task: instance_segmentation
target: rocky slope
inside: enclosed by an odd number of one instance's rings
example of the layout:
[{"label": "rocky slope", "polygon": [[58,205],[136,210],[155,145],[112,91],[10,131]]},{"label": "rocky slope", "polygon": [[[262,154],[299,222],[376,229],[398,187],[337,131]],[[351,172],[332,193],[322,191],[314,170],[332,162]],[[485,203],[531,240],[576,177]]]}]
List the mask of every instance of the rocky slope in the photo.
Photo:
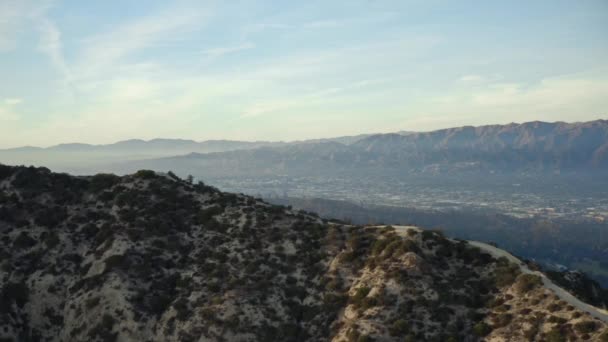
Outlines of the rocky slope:
[{"label": "rocky slope", "polygon": [[383,341],[549,341],[608,340],[606,323],[561,300],[534,274],[521,274],[520,267],[503,257],[498,259],[465,241],[452,241],[433,231],[340,225],[328,223],[311,214],[271,205],[247,196],[224,193],[201,183],[194,185],[171,176],[144,171],[128,176],[99,175],[91,177],[74,177],[42,169],[0,166],[0,341]]}]

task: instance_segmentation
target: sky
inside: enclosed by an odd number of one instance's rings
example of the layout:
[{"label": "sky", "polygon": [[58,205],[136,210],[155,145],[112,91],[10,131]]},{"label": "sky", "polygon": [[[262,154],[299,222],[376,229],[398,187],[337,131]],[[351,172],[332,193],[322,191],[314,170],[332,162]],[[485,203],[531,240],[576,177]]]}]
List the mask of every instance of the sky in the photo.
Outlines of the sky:
[{"label": "sky", "polygon": [[533,121],[583,121],[608,118],[608,0],[542,1],[333,0],[329,1],[156,1],[0,0],[0,148],[29,145],[44,146],[67,142],[108,143],[134,138],[232,139],[245,140],[293,140],[401,130],[425,131],[447,127]]}]

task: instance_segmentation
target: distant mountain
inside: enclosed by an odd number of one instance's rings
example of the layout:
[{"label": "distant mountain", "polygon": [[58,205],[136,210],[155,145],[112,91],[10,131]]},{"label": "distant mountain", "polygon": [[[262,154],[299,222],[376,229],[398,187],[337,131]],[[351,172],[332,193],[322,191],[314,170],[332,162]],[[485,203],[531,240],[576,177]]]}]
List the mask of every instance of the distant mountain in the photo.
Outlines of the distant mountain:
[{"label": "distant mountain", "polygon": [[203,178],[224,176],[228,177],[280,175],[301,176],[319,175],[332,176],[383,177],[405,177],[415,175],[491,175],[496,174],[541,176],[546,174],[579,173],[608,176],[608,120],[600,120],[584,123],[554,123],[534,122],[518,124],[455,128],[422,133],[396,134],[381,134],[364,137],[347,145],[334,141],[306,142],[219,153],[197,154],[160,159],[135,161],[115,166],[114,171],[129,172],[142,168],[161,170],[172,169],[181,174],[192,174]]},{"label": "distant mountain", "polygon": [[422,133],[413,133],[408,135],[386,134],[372,136],[354,143],[354,147],[376,155],[388,156],[407,164],[431,166],[452,166],[464,163],[471,167],[495,168],[499,171],[510,170],[538,170],[555,171],[585,168],[608,168],[608,120],[602,120],[582,123],[562,123],[530,122],[522,124],[499,125],[475,127],[469,126]]},{"label": "distant mountain", "polygon": [[178,154],[184,154],[194,152],[206,153],[211,152],[219,152],[240,149],[253,148],[282,143],[276,143],[260,141],[250,142],[242,141],[220,140],[211,140],[199,142],[193,140],[175,139],[156,139],[148,140],[132,139],[111,144],[99,145],[95,145],[79,143],[70,143],[57,145],[46,148],[28,147],[24,147],[0,150],[0,152],[4,152],[27,151],[31,150],[40,151],[40,150],[57,152],[87,152],[91,153],[106,152],[121,153],[128,154],[147,153],[152,155],[169,153]]},{"label": "distant mountain", "polygon": [[[349,145],[371,136],[373,134],[361,134],[363,135],[345,136],[332,138],[314,139],[288,142],[254,141],[214,140],[199,141],[180,139],[153,139],[149,140],[133,139],[121,141],[111,144],[96,145],[81,143],[66,143],[44,148],[29,146],[6,149],[0,149],[0,153],[13,152],[43,151],[64,152],[87,152],[92,153],[109,152],[129,154],[146,153],[153,155],[171,153],[175,155],[181,154],[221,152],[236,150],[257,148],[268,146],[282,146],[315,143],[334,142]],[[397,134],[409,134],[406,132],[400,132]]]},{"label": "distant mountain", "polygon": [[[608,336],[608,313],[574,297],[540,272],[505,251],[480,242],[448,239],[438,232],[413,227],[355,226],[320,220],[316,215],[270,204],[247,196],[225,193],[200,183],[194,184],[147,170],[123,177],[105,174],[82,178],[52,173],[45,168],[0,167],[0,341],[409,341],[605,341]],[[585,283],[569,281],[565,275],[562,286],[575,287]]]},{"label": "distant mountain", "polygon": [[7,149],[0,149],[0,162],[15,165],[42,165],[50,167],[54,170],[82,174],[89,174],[112,169],[110,166],[116,163],[147,159],[186,155],[194,153],[204,154],[218,152],[226,152],[238,150],[247,150],[265,147],[284,147],[304,144],[333,142],[348,145],[370,136],[371,135],[362,135],[289,142],[214,140],[200,141],[177,139],[158,139],[146,140],[134,139],[122,141],[113,144],[97,145],[78,143],[67,143],[44,148],[30,146]]},{"label": "distant mountain", "polygon": [[558,123],[535,122],[517,124],[454,128],[428,132],[402,132],[387,134],[363,135],[290,142],[212,140],[199,142],[179,139],[127,140],[108,145],[64,144],[42,149],[29,147],[0,151],[0,162],[21,165],[47,165],[54,170],[82,174],[88,174],[103,171],[125,174],[144,168],[162,171],[170,169],[183,176],[190,174],[203,179],[223,177],[309,176],[390,179],[407,179],[411,177],[489,177],[502,176],[543,177],[547,175],[581,175],[608,178],[608,120],[598,120],[584,123]]}]

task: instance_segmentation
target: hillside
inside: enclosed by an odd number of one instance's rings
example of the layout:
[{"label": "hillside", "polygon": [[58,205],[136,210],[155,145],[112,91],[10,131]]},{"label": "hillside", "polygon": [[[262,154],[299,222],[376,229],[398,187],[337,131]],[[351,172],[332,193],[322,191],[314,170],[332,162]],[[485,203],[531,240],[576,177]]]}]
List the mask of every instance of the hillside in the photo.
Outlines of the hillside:
[{"label": "hillside", "polygon": [[[566,266],[572,269],[581,269],[590,275],[604,287],[605,299],[595,298],[608,307],[608,276],[604,275],[608,269],[608,222],[599,222],[592,220],[583,220],[572,217],[549,220],[542,218],[519,218],[511,216],[467,210],[453,211],[445,211],[393,206],[371,205],[358,205],[351,202],[314,198],[277,197],[268,199],[272,204],[287,205],[299,209],[318,213],[321,217],[342,219],[355,224],[409,224],[426,227],[438,227],[448,236],[462,239],[484,241],[500,241],[499,246],[527,259],[545,264],[549,270],[557,264]],[[599,287],[599,283],[590,286],[578,284],[577,288],[592,288]],[[583,292],[601,294],[597,289]]]},{"label": "hillside", "polygon": [[326,222],[312,214],[270,204],[242,195],[224,193],[200,183],[194,185],[171,176],[145,171],[122,177],[102,174],[90,177],[73,177],[43,169],[0,166],[0,341],[400,341],[524,341],[608,340],[607,323],[588,314],[601,312],[594,308],[579,308],[575,299],[565,300],[560,288],[549,289],[541,276],[527,272],[517,261],[469,243],[447,239],[437,232],[408,228],[350,226]]}]

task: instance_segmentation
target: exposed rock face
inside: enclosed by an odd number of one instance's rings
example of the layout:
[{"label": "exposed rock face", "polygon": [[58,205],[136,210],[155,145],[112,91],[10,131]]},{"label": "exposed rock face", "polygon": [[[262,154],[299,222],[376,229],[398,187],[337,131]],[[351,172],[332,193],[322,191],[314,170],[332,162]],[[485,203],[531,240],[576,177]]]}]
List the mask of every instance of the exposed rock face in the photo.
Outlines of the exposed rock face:
[{"label": "exposed rock face", "polygon": [[310,214],[268,204],[247,196],[223,193],[202,184],[194,185],[174,178],[143,171],[124,177],[105,175],[81,178],[51,173],[45,169],[0,167],[0,341],[405,341],[546,340],[555,336],[577,340],[606,338],[606,324],[560,302],[535,279],[520,275],[517,267],[504,259],[498,260],[463,241],[454,243],[436,232],[413,230],[401,235],[390,229],[329,224]]}]

